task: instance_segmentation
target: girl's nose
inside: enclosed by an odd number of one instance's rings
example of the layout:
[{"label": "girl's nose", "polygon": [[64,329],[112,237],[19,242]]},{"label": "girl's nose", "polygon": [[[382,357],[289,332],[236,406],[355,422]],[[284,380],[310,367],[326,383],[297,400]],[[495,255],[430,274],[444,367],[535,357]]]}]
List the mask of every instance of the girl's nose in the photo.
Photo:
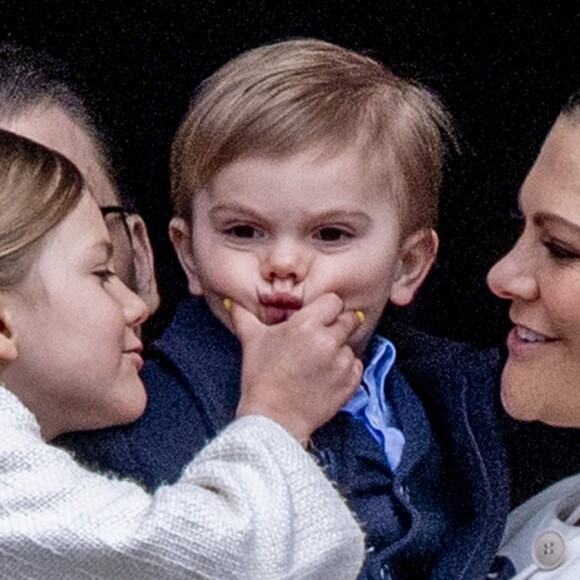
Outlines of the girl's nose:
[{"label": "girl's nose", "polygon": [[309,259],[307,250],[298,243],[290,240],[284,240],[272,244],[266,251],[261,262],[261,275],[265,280],[270,281],[277,279],[285,280],[290,279],[294,282],[301,282],[307,274]]},{"label": "girl's nose", "polygon": [[534,257],[531,249],[522,236],[508,254],[507,254],[492,267],[487,277],[488,286],[493,293],[500,298],[511,300],[517,299],[532,300],[538,296],[538,288],[534,266]]},{"label": "girl's nose", "polygon": [[146,303],[135,293],[128,288],[122,281],[117,280],[118,284],[117,289],[117,296],[122,308],[127,325],[132,326],[142,325],[147,320],[149,313]]}]

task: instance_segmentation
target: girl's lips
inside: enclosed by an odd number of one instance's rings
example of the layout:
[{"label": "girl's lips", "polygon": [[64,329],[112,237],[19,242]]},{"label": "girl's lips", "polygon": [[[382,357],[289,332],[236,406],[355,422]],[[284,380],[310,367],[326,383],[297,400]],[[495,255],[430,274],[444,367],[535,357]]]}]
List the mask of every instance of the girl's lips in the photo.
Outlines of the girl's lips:
[{"label": "girl's lips", "polygon": [[137,368],[137,372],[141,370],[144,364],[143,358],[139,352],[135,350],[130,350],[132,351],[124,351],[123,354],[130,357],[134,362]]},{"label": "girl's lips", "polygon": [[143,358],[141,354],[144,346],[140,345],[133,348],[128,349],[123,351],[123,354],[131,357],[135,362],[138,371],[140,371],[144,364]]}]

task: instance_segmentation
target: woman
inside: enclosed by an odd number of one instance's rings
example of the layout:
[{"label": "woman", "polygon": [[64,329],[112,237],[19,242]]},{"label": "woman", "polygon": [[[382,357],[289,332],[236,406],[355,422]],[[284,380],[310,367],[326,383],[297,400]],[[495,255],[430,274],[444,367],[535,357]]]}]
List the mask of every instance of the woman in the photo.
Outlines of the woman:
[{"label": "woman", "polygon": [[[147,396],[137,373],[142,365],[140,341],[133,330],[147,314],[144,303],[121,283],[112,270],[112,250],[105,222],[75,167],[63,157],[21,137],[0,130],[0,578],[54,579],[265,578],[355,578],[363,557],[363,536],[341,498],[296,440],[307,441],[311,432],[332,416],[351,395],[360,380],[362,365],[344,343],[359,324],[355,313],[342,313],[339,299],[329,295],[279,327],[266,328],[235,304],[231,314],[244,348],[243,393],[236,419],[192,462],[175,485],[162,487],[152,497],[132,482],[112,480],[81,468],[68,454],[46,443],[69,430],[98,428],[133,421],[143,412]],[[297,369],[289,366],[288,350],[312,355]],[[261,355],[265,347],[270,355],[266,366]]]},{"label": "woman", "polygon": [[[510,318],[514,326],[507,339],[509,356],[502,375],[501,397],[505,408],[516,419],[541,421],[550,425],[580,428],[580,93],[572,97],[556,121],[521,189],[520,206],[524,221],[524,228],[515,246],[489,273],[488,284],[497,296],[511,301]],[[517,508],[510,516],[500,553],[512,562],[519,578],[579,579],[580,572],[580,473],[554,485]]]}]

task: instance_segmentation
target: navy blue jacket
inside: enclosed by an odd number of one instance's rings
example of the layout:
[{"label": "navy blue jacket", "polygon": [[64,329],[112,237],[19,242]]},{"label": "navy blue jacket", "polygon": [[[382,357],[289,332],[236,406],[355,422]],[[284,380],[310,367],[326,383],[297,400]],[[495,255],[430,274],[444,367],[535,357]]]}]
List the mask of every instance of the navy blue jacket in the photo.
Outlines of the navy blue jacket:
[{"label": "navy blue jacket", "polygon": [[[335,480],[367,532],[369,551],[361,579],[401,578],[455,580],[485,579],[501,537],[508,507],[508,476],[497,420],[500,361],[496,351],[477,351],[465,345],[437,338],[406,328],[392,327],[387,335],[397,348],[397,361],[385,384],[406,439],[401,465],[392,475],[382,451],[361,422],[342,412],[313,435],[313,449],[331,478]],[[88,433],[71,434],[60,441],[92,466],[137,479],[151,490],[165,482],[174,482],[197,451],[234,417],[239,395],[241,351],[237,339],[214,317],[201,299],[185,299],[142,372],[150,398],[143,417],[132,425]]]}]

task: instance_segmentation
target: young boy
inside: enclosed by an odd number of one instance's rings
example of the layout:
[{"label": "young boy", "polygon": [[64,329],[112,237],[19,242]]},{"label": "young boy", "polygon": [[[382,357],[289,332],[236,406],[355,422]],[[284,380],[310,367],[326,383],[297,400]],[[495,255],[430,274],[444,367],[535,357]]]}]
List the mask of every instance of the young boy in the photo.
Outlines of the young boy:
[{"label": "young boy", "polygon": [[233,418],[239,397],[240,345],[230,331],[228,307],[232,301],[242,304],[266,324],[281,323],[321,294],[333,291],[365,320],[348,343],[366,365],[363,383],[346,408],[312,437],[311,447],[356,511],[367,533],[368,557],[361,578],[412,578],[471,579],[485,577],[501,535],[507,508],[507,485],[502,448],[495,434],[497,361],[457,344],[387,327],[387,339],[374,334],[388,302],[400,306],[410,303],[434,261],[438,242],[434,229],[444,153],[443,136],[450,124],[437,99],[427,90],[396,77],[375,60],[318,40],[293,40],[255,49],[228,63],[203,84],[177,134],[172,151],[172,194],[176,209],[169,232],[194,296],[181,305],[142,374],[149,389],[149,407],[142,419],[131,427],[100,433],[73,443],[78,453],[101,466],[138,479],[151,488],[175,479],[197,449]]}]

